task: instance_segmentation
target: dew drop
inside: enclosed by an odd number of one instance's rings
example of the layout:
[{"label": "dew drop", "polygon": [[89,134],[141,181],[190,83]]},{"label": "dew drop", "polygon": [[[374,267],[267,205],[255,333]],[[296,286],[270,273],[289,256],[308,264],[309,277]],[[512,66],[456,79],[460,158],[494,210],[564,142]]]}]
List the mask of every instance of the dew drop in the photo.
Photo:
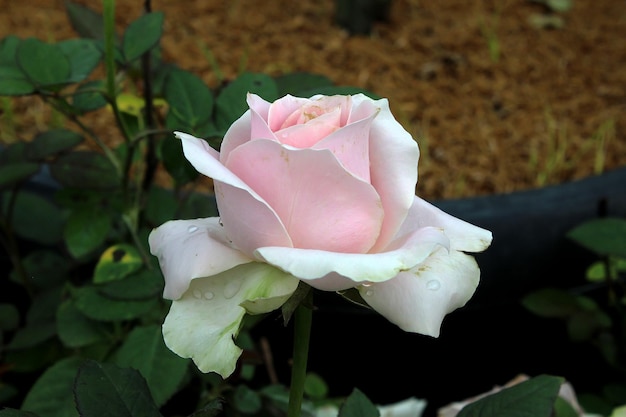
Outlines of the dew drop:
[{"label": "dew drop", "polygon": [[193,297],[197,299],[200,299],[202,296],[202,294],[200,290],[196,289],[194,289],[193,292]]},{"label": "dew drop", "polygon": [[193,233],[197,231],[198,229],[198,227],[194,225],[192,225],[188,227],[188,233]]},{"label": "dew drop", "polygon": [[434,291],[438,290],[441,286],[441,283],[437,280],[429,280],[426,284],[426,288],[430,290]]},{"label": "dew drop", "polygon": [[240,282],[238,281],[230,281],[225,287],[223,292],[225,299],[229,299],[235,296],[239,290],[240,288]]},{"label": "dew drop", "polygon": [[203,295],[206,300],[210,300],[214,298],[214,293],[210,291],[208,291],[203,294],[205,295]]}]

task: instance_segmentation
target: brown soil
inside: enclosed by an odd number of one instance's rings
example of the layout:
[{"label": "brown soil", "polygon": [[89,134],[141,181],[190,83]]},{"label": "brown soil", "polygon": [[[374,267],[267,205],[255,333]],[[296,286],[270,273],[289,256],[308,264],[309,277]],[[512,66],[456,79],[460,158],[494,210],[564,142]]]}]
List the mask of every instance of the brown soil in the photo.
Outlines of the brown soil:
[{"label": "brown soil", "polygon": [[[389,21],[376,23],[370,36],[350,36],[333,22],[334,4],[332,0],[304,1],[210,0],[154,1],[151,8],[165,12],[165,30],[162,42],[165,59],[201,76],[212,87],[220,82],[203,50],[209,49],[226,80],[234,78],[242,69],[276,75],[302,70],[326,75],[339,85],[358,86],[388,98],[398,120],[415,136],[421,147],[419,195],[432,199],[510,192],[578,178],[626,165],[626,9],[621,1],[572,0],[573,9],[559,14],[565,25],[558,29],[539,29],[528,23],[532,16],[546,12],[540,4],[527,0],[447,0],[439,1],[393,0]],[[0,35],[36,36],[47,41],[76,37],[66,17],[62,0],[0,1]],[[41,103],[21,99],[15,102],[18,137],[25,138],[44,128]],[[118,1],[117,10],[120,30],[141,15],[144,2]],[[105,114],[92,122],[96,129],[106,130],[111,123]],[[101,11],[101,0],[83,0],[77,2]],[[499,54],[490,53],[489,44],[499,46]]]}]

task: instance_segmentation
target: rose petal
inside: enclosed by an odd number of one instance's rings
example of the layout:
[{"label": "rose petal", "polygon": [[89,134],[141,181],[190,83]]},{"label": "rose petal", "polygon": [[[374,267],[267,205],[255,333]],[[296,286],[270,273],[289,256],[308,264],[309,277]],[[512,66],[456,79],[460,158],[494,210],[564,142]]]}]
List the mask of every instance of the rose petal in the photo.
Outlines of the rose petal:
[{"label": "rose petal", "polygon": [[[378,240],[371,252],[382,251],[397,232],[413,202],[416,184],[419,153],[417,144],[412,137],[393,117],[387,99],[381,99],[373,102],[381,110],[372,123],[370,131],[370,161],[371,183],[380,194],[385,214],[385,220]],[[359,94],[352,97],[355,106],[364,101],[372,101],[365,95]]]},{"label": "rose petal", "polygon": [[[305,149],[290,150],[273,141],[259,139],[241,146],[231,153],[228,168],[253,189],[275,211],[287,230],[294,247],[342,252],[362,253],[367,252],[378,236],[383,216],[378,195],[371,185],[356,178],[346,171],[329,151]],[[244,219],[250,217],[246,214],[248,207],[232,207]],[[287,245],[264,244],[256,247]]]},{"label": "rose petal", "polygon": [[[251,112],[249,109],[229,127],[225,134],[220,146],[220,151],[217,159],[225,164],[231,151],[242,144],[251,140]],[[174,132],[179,138],[183,139],[183,135],[187,135],[180,132]]]},{"label": "rose petal", "polygon": [[408,271],[402,272],[392,279],[380,283],[359,287],[359,291],[362,297],[372,308],[405,331],[418,333],[435,337],[439,336],[441,324],[445,315],[464,305],[470,299],[478,285],[480,276],[480,271],[474,258],[461,252],[452,250],[448,252],[443,249],[439,249],[423,262]]},{"label": "rose petal", "polygon": [[202,372],[216,372],[226,379],[235,369],[237,360],[243,350],[234,343],[246,310],[241,305],[253,300],[255,309],[254,313],[262,313],[272,311],[280,307],[295,290],[299,282],[296,278],[268,265],[254,262],[239,266],[211,277],[193,280],[189,288],[180,299],[173,302],[163,325],[163,337],[168,348],[183,358],[191,358]]},{"label": "rose petal", "polygon": [[492,233],[488,230],[476,226],[446,213],[433,205],[418,197],[415,197],[413,204],[399,234],[400,235],[405,231],[410,231],[418,228],[430,226],[442,228],[451,241],[451,250],[456,250],[470,252],[480,252],[486,249],[492,243]]},{"label": "rose petal", "polygon": [[[311,119],[305,123],[294,124],[276,131],[275,134],[280,143],[298,148],[307,148],[311,147],[330,134],[340,128],[339,122],[341,117],[341,108],[336,108]],[[302,114],[299,109],[296,113],[302,119]]]},{"label": "rose petal", "polygon": [[[307,283],[316,288],[331,291],[345,290],[364,282],[382,282],[394,278],[402,271],[407,271],[425,260],[434,251],[441,247],[447,248],[449,243],[447,238],[439,228],[422,228],[396,241],[390,246],[389,251],[375,254],[338,253],[318,250],[277,247],[265,247],[257,249],[256,254],[259,258],[301,279],[307,280]],[[333,272],[351,280],[336,280]],[[331,273],[329,280],[325,278]]]},{"label": "rose petal", "polygon": [[[217,152],[210,147],[206,141],[181,132],[174,132],[182,141],[184,155],[199,172],[214,179],[215,192],[219,210],[224,224],[224,229],[228,236],[240,250],[249,255],[258,247],[267,245],[292,246],[291,240],[280,220],[272,208],[254,191],[243,181],[219,162]],[[241,210],[246,210],[242,215]]]},{"label": "rose petal", "polygon": [[[286,119],[295,111],[310,102],[310,100],[306,98],[297,97],[290,95],[286,95],[271,103],[266,115],[260,112],[259,112],[267,121],[268,125],[272,131],[276,131],[280,130]],[[252,106],[251,100],[247,102]]]},{"label": "rose petal", "polygon": [[158,258],[163,275],[165,279],[164,298],[171,299],[177,299],[187,290],[191,281],[196,278],[209,276],[217,274],[241,264],[253,261],[228,244],[228,240],[217,218],[204,218],[191,220],[175,220],[167,222],[151,232],[148,238],[151,253]]}]

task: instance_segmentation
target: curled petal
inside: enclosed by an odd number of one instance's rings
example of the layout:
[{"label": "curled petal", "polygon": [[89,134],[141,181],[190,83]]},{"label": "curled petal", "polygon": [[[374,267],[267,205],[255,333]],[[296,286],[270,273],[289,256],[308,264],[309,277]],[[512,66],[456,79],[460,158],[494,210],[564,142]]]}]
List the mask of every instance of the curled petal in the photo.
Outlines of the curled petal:
[{"label": "curled petal", "polygon": [[435,337],[439,336],[441,324],[445,315],[464,305],[470,299],[478,285],[480,276],[480,271],[474,258],[461,252],[452,250],[448,252],[440,249],[423,262],[410,270],[402,272],[395,278],[384,282],[360,287],[359,291],[362,297],[372,308],[405,331],[418,333]]},{"label": "curled petal", "polygon": [[[433,252],[441,247],[447,248],[449,243],[444,233],[439,228],[422,228],[394,242],[387,252],[372,254],[340,253],[317,250],[277,247],[264,247],[256,250],[257,257],[301,279],[306,280],[308,284],[319,289],[336,291],[354,287],[357,283],[370,282],[382,282],[395,277],[401,272],[409,270],[425,260]],[[348,279],[339,279],[332,273],[336,273]]]},{"label": "curled petal", "polygon": [[180,299],[173,301],[162,328],[165,342],[169,349],[184,358],[191,358],[202,372],[216,372],[226,379],[235,369],[237,360],[243,351],[234,342],[246,311],[242,305],[252,306],[250,313],[257,314],[272,311],[280,307],[296,289],[299,281],[294,277],[266,264],[252,262],[229,270],[213,276],[192,281],[188,289]]},{"label": "curled petal", "polygon": [[450,246],[452,250],[458,250],[468,252],[480,252],[488,248],[492,241],[492,232],[474,225],[446,213],[433,205],[418,197],[415,197],[408,215],[399,233],[408,232],[417,228],[430,226],[442,228],[450,240]]},{"label": "curled petal", "polygon": [[251,259],[229,245],[228,240],[217,218],[203,218],[191,220],[175,220],[167,222],[151,232],[148,239],[151,253],[158,258],[165,279],[164,298],[171,299],[177,299],[187,290],[192,279],[215,275],[241,264],[251,262]]}]

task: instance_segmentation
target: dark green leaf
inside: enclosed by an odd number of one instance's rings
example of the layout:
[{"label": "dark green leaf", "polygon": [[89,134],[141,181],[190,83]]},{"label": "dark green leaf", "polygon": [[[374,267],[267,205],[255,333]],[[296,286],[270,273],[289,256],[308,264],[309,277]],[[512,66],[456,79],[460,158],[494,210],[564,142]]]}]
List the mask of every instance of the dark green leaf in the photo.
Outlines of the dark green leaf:
[{"label": "dark green leaf", "polygon": [[94,80],[83,84],[78,87],[72,96],[72,104],[78,111],[83,113],[99,109],[107,105],[107,101],[104,94],[104,82],[101,80]]},{"label": "dark green leaf", "polygon": [[312,372],[307,374],[305,379],[304,386],[304,391],[307,396],[313,400],[317,400],[325,398],[328,394],[328,386],[324,380],[317,374]]},{"label": "dark green leaf", "polygon": [[110,231],[112,223],[110,216],[104,214],[96,207],[91,206],[73,211],[70,215],[66,223],[64,230],[64,240],[68,250],[74,258],[79,259],[95,251],[103,245]]},{"label": "dark green leaf", "polygon": [[[58,287],[64,283],[69,266],[69,260],[63,257],[54,251],[46,249],[35,250],[30,252],[22,258],[23,265],[33,287],[40,290],[48,290],[54,287]],[[19,282],[18,278],[12,274],[12,279]]]},{"label": "dark green leaf", "polygon": [[218,398],[210,401],[205,406],[189,415],[188,417],[217,417],[222,415],[223,405],[223,400]]},{"label": "dark green leaf", "polygon": [[61,156],[51,164],[51,173],[53,177],[63,185],[67,187],[101,189],[114,188],[119,185],[119,180],[116,172],[111,162],[104,156],[100,153],[88,151],[78,151]]},{"label": "dark green leaf", "polygon": [[97,284],[120,280],[140,269],[143,263],[141,258],[136,248],[128,244],[117,244],[106,249],[102,254],[95,268],[93,282]]},{"label": "dark green leaf", "polygon": [[380,412],[378,409],[359,389],[355,388],[340,407],[338,417],[376,417],[380,416]]},{"label": "dark green leaf", "polygon": [[233,396],[233,404],[236,409],[241,412],[245,414],[252,414],[257,412],[261,409],[262,403],[260,395],[246,386],[244,385],[238,385],[235,389]]},{"label": "dark green leaf", "polygon": [[70,73],[68,81],[74,83],[82,81],[87,78],[99,63],[103,54],[94,41],[89,39],[77,39],[69,39],[56,43],[68,59],[70,64]]},{"label": "dark green leaf", "polygon": [[[21,237],[38,243],[47,244],[53,244],[59,242],[62,236],[63,222],[63,218],[62,214],[56,205],[52,204],[49,200],[35,193],[22,191],[17,196],[13,213],[13,227],[16,234]],[[4,203],[3,212],[7,213],[7,207],[6,203],[8,200],[6,192],[2,199]]]},{"label": "dark green leaf", "polygon": [[71,348],[77,348],[87,346],[97,342],[104,338],[106,330],[101,322],[97,322],[86,317],[78,310],[72,300],[65,300],[59,307],[56,314],[56,323],[58,331],[58,336],[65,346]]},{"label": "dark green leaf", "polygon": [[65,2],[68,17],[71,25],[76,32],[83,38],[90,38],[100,40],[104,39],[104,23],[102,15],[89,7],[68,1]]},{"label": "dark green leaf", "polygon": [[549,375],[540,375],[480,399],[466,406],[459,412],[458,417],[548,417],[552,415],[553,409],[563,378]]},{"label": "dark green leaf", "polygon": [[54,88],[69,81],[71,71],[70,62],[58,45],[43,42],[35,38],[29,38],[22,41],[17,47],[16,56],[18,64],[21,69],[31,82],[35,83],[37,86],[47,88]]},{"label": "dark green leaf", "polygon": [[11,187],[27,179],[36,173],[39,169],[39,164],[35,163],[26,162],[22,163],[7,164],[0,166],[0,189],[4,188]]},{"label": "dark green leaf", "polygon": [[63,357],[68,356],[66,351],[56,337],[45,342],[29,348],[16,350],[6,350],[6,354],[5,361],[12,364],[11,371],[18,373],[29,373],[37,371],[40,372],[48,367],[53,363]]},{"label": "dark green leaf", "polygon": [[567,233],[567,237],[577,242],[577,243],[601,256],[615,256],[626,257],[626,219],[608,217],[588,221],[578,226]]},{"label": "dark green leaf", "polygon": [[65,129],[51,129],[36,135],[32,141],[27,144],[26,151],[27,157],[32,160],[41,160],[67,150],[71,149],[83,141],[83,137],[79,134],[73,131]]},{"label": "dark green leaf", "polygon": [[296,96],[302,96],[301,94],[317,89],[326,87],[330,87],[334,84],[329,78],[323,75],[304,72],[295,72],[276,77],[275,79],[278,89],[278,96],[282,97],[288,94]]},{"label": "dark green leaf", "polygon": [[76,306],[84,315],[92,319],[102,321],[110,321],[131,320],[142,316],[152,309],[157,307],[157,299],[125,301],[112,299],[99,293],[98,288],[94,286],[87,286],[81,288],[76,291]]},{"label": "dark green leaf", "polygon": [[161,140],[160,152],[162,156],[164,166],[166,170],[172,177],[176,184],[180,186],[189,183],[199,176],[199,174],[196,170],[183,155],[181,140],[174,137]]},{"label": "dark green leaf", "polygon": [[183,202],[183,206],[181,208],[179,218],[182,219],[192,219],[202,217],[214,217],[218,215],[217,204],[214,195],[202,193],[193,193]]},{"label": "dark green leaf", "polygon": [[26,76],[19,67],[16,58],[16,51],[18,46],[21,41],[17,36],[10,35],[0,40],[0,96],[10,96],[32,94],[36,87],[28,80]]},{"label": "dark green leaf", "polygon": [[162,34],[164,16],[163,12],[153,12],[145,14],[136,20],[130,23],[124,33],[122,44],[122,48],[124,59],[128,62],[134,61],[153,47],[158,44]]},{"label": "dark green leaf", "polygon": [[154,186],[149,190],[148,199],[146,206],[145,213],[147,221],[153,226],[158,226],[165,222],[174,218],[178,202],[174,194],[171,190],[156,186]]},{"label": "dark green leaf", "polygon": [[30,411],[46,417],[67,417],[78,416],[74,403],[72,392],[73,382],[82,359],[72,357],[68,357],[57,362],[43,373],[35,383],[32,388],[28,393],[22,405],[21,409]]},{"label": "dark green leaf", "polygon": [[580,309],[576,296],[560,289],[552,288],[545,288],[526,295],[521,301],[522,305],[527,309],[533,313],[540,316],[545,317],[563,318],[568,317],[576,312]]},{"label": "dark green leaf", "polygon": [[91,360],[87,360],[81,366],[76,377],[74,389],[77,409],[82,417],[162,417],[152,399],[146,382],[139,372],[133,369],[124,369],[110,363],[101,363]]},{"label": "dark green leaf", "polygon": [[181,358],[168,349],[164,343],[161,328],[158,324],[134,328],[115,355],[114,360],[118,366],[137,369],[146,380],[150,389],[155,402],[159,407],[163,404],[175,393],[181,388],[181,384],[187,372],[189,361]]},{"label": "dark green leaf", "polygon": [[12,304],[4,303],[0,303],[0,331],[4,331],[16,329],[19,324],[19,318],[20,320],[18,309]]},{"label": "dark green leaf", "polygon": [[194,128],[208,121],[212,114],[213,110],[213,95],[211,91],[203,81],[197,76],[187,71],[176,69],[170,71],[165,81],[164,88],[164,97],[169,106],[169,111],[179,120],[187,126]]},{"label": "dark green leaf", "polygon": [[0,417],[39,417],[39,415],[31,412],[20,410],[8,408],[7,408],[0,410]]},{"label": "dark green leaf", "polygon": [[98,288],[99,293],[106,297],[116,300],[144,300],[153,298],[159,296],[163,290],[164,281],[160,270],[156,269],[149,270],[145,269],[126,277],[122,280],[110,282],[104,285],[99,285]]},{"label": "dark green leaf", "polygon": [[260,73],[243,73],[224,88],[217,97],[216,102],[216,111],[215,120],[218,130],[225,131],[230,127],[233,122],[243,115],[249,108],[246,101],[248,93],[254,93],[266,100],[272,102],[278,98],[278,89],[276,83],[270,76]]}]

